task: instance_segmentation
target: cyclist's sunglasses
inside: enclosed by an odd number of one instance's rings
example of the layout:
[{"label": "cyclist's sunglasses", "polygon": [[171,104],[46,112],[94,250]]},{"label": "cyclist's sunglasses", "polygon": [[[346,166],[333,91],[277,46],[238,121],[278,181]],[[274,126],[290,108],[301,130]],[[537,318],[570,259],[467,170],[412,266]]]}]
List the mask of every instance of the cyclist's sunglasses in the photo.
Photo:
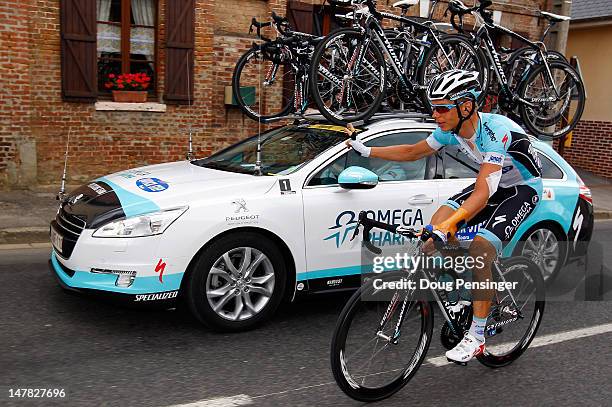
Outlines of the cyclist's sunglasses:
[{"label": "cyclist's sunglasses", "polygon": [[435,105],[431,104],[432,112],[436,112],[439,114],[445,114],[457,106],[454,104],[437,104]]}]

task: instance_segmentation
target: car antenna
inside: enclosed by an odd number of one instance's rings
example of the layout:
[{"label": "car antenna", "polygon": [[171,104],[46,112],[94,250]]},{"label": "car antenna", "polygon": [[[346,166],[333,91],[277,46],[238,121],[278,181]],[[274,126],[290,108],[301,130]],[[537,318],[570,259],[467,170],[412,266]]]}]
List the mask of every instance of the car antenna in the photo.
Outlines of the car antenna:
[{"label": "car antenna", "polygon": [[62,176],[60,190],[56,196],[56,200],[63,202],[65,195],[65,186],[67,175],[67,166],[69,146],[71,131],[71,127],[69,126],[66,146],[64,167]]},{"label": "car antenna", "polygon": [[194,159],[192,137],[192,122],[193,118],[192,114],[191,91],[189,63],[186,64],[187,74],[187,83],[188,87],[187,91],[188,103],[188,117],[190,118],[188,126],[188,150],[186,154],[186,158],[189,162]]},{"label": "car antenna", "polygon": [[[263,92],[260,90],[259,98],[258,102],[259,104],[258,127],[257,144],[256,157],[256,161],[254,169],[254,175],[260,176],[264,174],[262,173],[261,152],[261,119],[262,109],[261,111],[262,105],[261,100]],[[260,51],[261,61],[259,65],[258,76],[259,76],[258,80],[260,85],[262,84],[261,77],[261,73],[263,62],[263,51]],[[260,15],[260,20],[264,20],[261,17]]]}]

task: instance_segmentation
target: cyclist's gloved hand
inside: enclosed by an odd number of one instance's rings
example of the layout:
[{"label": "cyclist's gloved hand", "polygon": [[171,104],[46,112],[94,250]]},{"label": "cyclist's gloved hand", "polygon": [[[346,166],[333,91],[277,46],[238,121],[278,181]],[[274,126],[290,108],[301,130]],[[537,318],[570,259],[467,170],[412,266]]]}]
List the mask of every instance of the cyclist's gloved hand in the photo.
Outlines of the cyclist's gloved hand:
[{"label": "cyclist's gloved hand", "polygon": [[[423,253],[429,256],[433,255],[437,249],[433,238],[430,238],[423,244],[422,249]],[[448,241],[442,231],[437,230],[434,225],[429,224],[423,228],[430,232],[438,237],[442,242],[446,243]]]},{"label": "cyclist's gloved hand", "polygon": [[[352,140],[347,140],[346,144],[349,148],[353,148],[357,153],[363,157],[370,157],[371,148],[366,146],[360,141],[356,139],[350,139]],[[348,136],[353,138],[356,130],[350,122],[344,130],[344,131]]]}]

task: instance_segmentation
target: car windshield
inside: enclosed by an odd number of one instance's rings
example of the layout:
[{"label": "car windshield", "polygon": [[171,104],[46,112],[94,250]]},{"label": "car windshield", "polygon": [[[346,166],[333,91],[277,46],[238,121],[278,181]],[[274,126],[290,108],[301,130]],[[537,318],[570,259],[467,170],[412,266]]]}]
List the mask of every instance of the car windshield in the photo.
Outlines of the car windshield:
[{"label": "car windshield", "polygon": [[[342,127],[323,125],[304,125],[283,127],[271,130],[261,135],[261,167],[263,175],[288,175],[323,152],[345,140],[346,136],[342,131]],[[192,163],[199,166],[227,171],[251,174],[255,173],[255,165],[257,158],[257,135],[229,147],[207,158],[194,161]]]}]

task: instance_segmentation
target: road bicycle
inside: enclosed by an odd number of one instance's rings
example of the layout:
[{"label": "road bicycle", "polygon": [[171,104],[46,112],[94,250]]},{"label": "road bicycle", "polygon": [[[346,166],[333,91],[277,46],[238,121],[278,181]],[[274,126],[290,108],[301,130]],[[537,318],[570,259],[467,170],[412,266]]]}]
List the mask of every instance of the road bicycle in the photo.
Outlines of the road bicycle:
[{"label": "road bicycle", "polygon": [[[302,115],[308,107],[309,101],[309,91],[308,82],[310,61],[315,47],[322,38],[313,35],[292,30],[286,18],[278,16],[272,11],[272,21],[262,23],[253,18],[249,30],[251,34],[256,27],[258,39],[265,41],[260,44],[254,42],[249,50],[241,56],[235,67],[232,80],[232,92],[234,98],[243,112],[252,119],[264,122],[291,114]],[[262,35],[261,29],[272,25],[277,33],[277,39],[273,40]]]},{"label": "road bicycle", "polygon": [[[451,16],[451,23],[457,31],[464,33],[478,52],[483,54],[488,66],[492,66],[497,80],[498,90],[490,89],[489,80],[481,83],[485,92],[497,95],[499,108],[514,120],[519,121],[533,134],[555,139],[566,135],[576,126],[582,115],[586,99],[583,81],[573,67],[563,60],[550,58],[544,43],[540,41],[534,42],[493,22],[492,13],[486,9],[493,4],[488,0],[479,0],[479,5],[468,7],[459,0],[450,0],[448,6]],[[512,82],[507,78],[500,54],[492,42],[491,31],[508,35],[526,44],[532,54],[532,60],[521,73],[520,79]],[[475,34],[466,34],[463,28],[463,17],[467,14],[472,14],[476,20],[476,26],[480,26]]]},{"label": "road bicycle", "polygon": [[[434,287],[434,281],[441,287],[446,283],[457,283],[466,276],[453,269],[427,263],[425,267],[384,272],[379,274],[366,273],[362,286],[348,301],[340,315],[334,331],[331,347],[331,368],[337,385],[351,398],[365,402],[378,401],[389,397],[406,385],[416,373],[424,361],[433,337],[434,311],[436,303],[445,321],[439,334],[442,345],[447,349],[452,348],[462,339],[472,320],[472,308],[469,296],[465,290]],[[541,322],[545,306],[545,287],[539,267],[526,257],[495,260],[492,265],[493,281],[516,286],[504,291],[495,291],[485,331],[486,345],[485,352],[477,357],[482,364],[492,368],[506,366],[522,355],[534,338]],[[362,211],[352,239],[362,230],[363,245],[370,252],[380,255],[381,249],[373,245],[370,239],[371,228],[378,228],[406,237],[412,246],[413,253],[420,253],[423,242],[430,238],[441,241],[433,232],[426,230],[419,232],[411,228],[383,223],[368,218]],[[445,246],[444,250],[454,250],[457,255],[466,254],[464,249]],[[419,290],[424,281],[429,289]],[[410,286],[409,281],[414,281],[414,287]]]},{"label": "road bicycle", "polygon": [[[354,23],[352,27],[336,29],[319,43],[314,53],[310,70],[311,95],[322,115],[331,122],[342,125],[352,121],[366,120],[378,111],[388,91],[395,91],[398,100],[421,111],[429,109],[425,94],[427,77],[417,75],[423,67],[427,50],[435,44],[439,44],[447,68],[458,68],[481,71],[485,70],[469,40],[463,37],[457,38],[454,45],[443,48],[439,39],[442,35],[431,21],[421,23],[407,17],[378,11],[375,0],[352,0]],[[397,30],[385,29],[380,22],[384,18],[401,23]]]}]

